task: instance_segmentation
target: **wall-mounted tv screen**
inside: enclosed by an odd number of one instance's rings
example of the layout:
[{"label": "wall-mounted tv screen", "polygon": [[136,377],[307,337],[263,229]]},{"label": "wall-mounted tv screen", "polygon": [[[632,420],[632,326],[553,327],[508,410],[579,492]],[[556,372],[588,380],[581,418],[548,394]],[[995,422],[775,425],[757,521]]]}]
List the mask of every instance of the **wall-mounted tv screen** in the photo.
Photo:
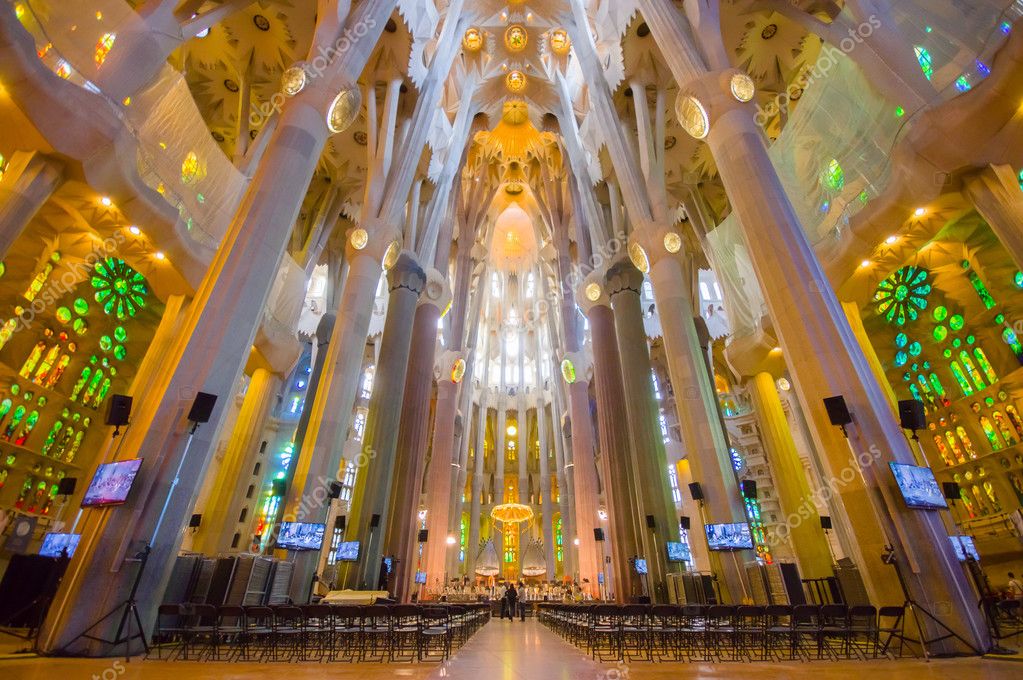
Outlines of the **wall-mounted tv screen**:
[{"label": "wall-mounted tv screen", "polygon": [[282,522],[277,540],[277,548],[299,551],[318,550],[322,547],[325,530],[325,524],[290,522]]},{"label": "wall-mounted tv screen", "polygon": [[354,562],[358,560],[360,547],[360,543],[357,541],[352,541],[350,542],[344,542],[340,543],[336,552],[336,561],[347,562]]},{"label": "wall-mounted tv screen", "polygon": [[418,584],[425,585],[427,582],[427,576],[426,572],[417,571],[415,578],[415,583]]},{"label": "wall-mounted tv screen", "polygon": [[137,458],[104,464],[99,466],[83,498],[82,507],[92,507],[117,505],[125,503],[141,465],[143,459]]},{"label": "wall-mounted tv screen", "polygon": [[956,554],[957,560],[965,562],[968,558],[979,562],[980,558],[972,536],[958,535],[960,536],[949,536],[950,541]]},{"label": "wall-mounted tv screen", "polygon": [[676,563],[687,562],[691,561],[691,553],[688,545],[681,542],[667,542],[667,557],[669,562]]},{"label": "wall-mounted tv screen", "polygon": [[754,547],[749,525],[745,523],[726,523],[724,524],[707,524],[705,528],[709,550],[717,551],[750,550]]},{"label": "wall-mounted tv screen", "polygon": [[42,545],[39,552],[39,556],[50,557],[58,557],[62,556],[62,552],[66,551],[68,558],[72,557],[78,545],[81,535],[70,533],[47,533],[44,537]]},{"label": "wall-mounted tv screen", "polygon": [[922,509],[947,509],[947,503],[931,469],[926,467],[891,462],[890,466],[907,506],[911,508]]},{"label": "wall-mounted tv screen", "polygon": [[648,574],[648,569],[647,560],[640,558],[636,558],[634,561],[634,566],[636,573],[640,575],[644,575]]}]

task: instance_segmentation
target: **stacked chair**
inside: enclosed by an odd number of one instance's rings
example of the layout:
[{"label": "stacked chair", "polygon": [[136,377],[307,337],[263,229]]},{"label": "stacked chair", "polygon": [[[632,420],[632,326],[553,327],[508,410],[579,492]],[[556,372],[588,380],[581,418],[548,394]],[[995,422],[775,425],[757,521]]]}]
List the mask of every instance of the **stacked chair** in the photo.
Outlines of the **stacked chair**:
[{"label": "stacked chair", "polygon": [[467,642],[490,618],[490,607],[486,604],[424,606],[420,605],[330,605],[220,606],[187,603],[174,605],[163,605],[159,608],[152,655],[158,658],[211,661],[311,662],[410,662],[447,659],[455,649]]},{"label": "stacked chair", "polygon": [[716,605],[635,605],[542,603],[539,607],[539,620],[553,631],[600,661],[691,661],[695,662],[860,659],[901,656],[903,652],[905,612],[903,607],[846,606],[841,604],[748,606]]}]

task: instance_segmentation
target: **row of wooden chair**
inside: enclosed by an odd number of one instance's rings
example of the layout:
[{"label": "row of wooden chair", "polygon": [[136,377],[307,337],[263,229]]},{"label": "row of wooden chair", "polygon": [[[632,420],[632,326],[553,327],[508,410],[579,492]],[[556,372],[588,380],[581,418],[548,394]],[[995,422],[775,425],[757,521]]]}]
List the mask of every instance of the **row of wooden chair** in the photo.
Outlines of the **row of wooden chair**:
[{"label": "row of wooden chair", "polygon": [[833,605],[761,606],[703,605],[578,605],[540,604],[540,621],[556,632],[602,661],[646,660],[651,661],[745,661],[779,659],[791,660],[869,658],[902,653],[905,620],[903,607],[886,607]]},{"label": "row of wooden chair", "polygon": [[219,606],[200,604],[161,605],[154,639],[156,656],[185,660],[336,661],[418,661],[447,658],[455,648],[465,643],[490,617],[489,606],[473,604],[441,606],[399,605],[346,606],[321,604],[298,606]]}]

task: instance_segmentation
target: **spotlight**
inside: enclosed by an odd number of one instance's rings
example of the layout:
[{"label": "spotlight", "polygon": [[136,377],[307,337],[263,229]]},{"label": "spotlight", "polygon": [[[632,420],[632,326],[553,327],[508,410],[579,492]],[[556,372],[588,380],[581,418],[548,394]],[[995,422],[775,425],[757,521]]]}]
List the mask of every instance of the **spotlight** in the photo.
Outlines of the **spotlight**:
[{"label": "spotlight", "polygon": [[890,235],[885,241],[886,244],[891,245],[895,244],[898,240],[900,238],[896,235]]},{"label": "spotlight", "polygon": [[869,267],[871,263],[870,260],[864,260],[860,263],[860,267],[863,268]]},{"label": "spotlight", "polygon": [[916,217],[920,217],[924,216],[927,212],[926,208],[920,207],[920,208],[915,209],[914,214]]},{"label": "spotlight", "polygon": [[128,227],[128,231],[135,236],[140,236],[142,232],[138,226],[133,224]]},{"label": "spotlight", "polygon": [[446,539],[447,544],[450,545],[454,545],[457,541],[454,535],[448,535]]},{"label": "spotlight", "polygon": [[112,199],[107,196],[103,196],[100,198],[100,202],[103,206],[108,207],[112,206]]},{"label": "spotlight", "polygon": [[580,544],[580,540],[577,536],[575,539],[574,537],[573,543],[575,546],[579,546]]},{"label": "spotlight", "polygon": [[157,251],[154,255],[154,256],[157,260],[161,260],[161,261],[166,259],[166,255],[161,251]]}]

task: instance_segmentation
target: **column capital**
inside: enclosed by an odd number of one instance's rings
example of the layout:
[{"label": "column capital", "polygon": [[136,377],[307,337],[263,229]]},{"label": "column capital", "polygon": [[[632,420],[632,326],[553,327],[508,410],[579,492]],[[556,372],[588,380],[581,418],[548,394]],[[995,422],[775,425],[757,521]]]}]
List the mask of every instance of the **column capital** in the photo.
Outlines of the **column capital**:
[{"label": "column capital", "polygon": [[346,259],[351,261],[361,254],[371,255],[379,262],[384,262],[389,254],[400,247],[401,237],[401,230],[395,226],[377,218],[371,218],[348,230],[346,234],[345,247]]},{"label": "column capital", "polygon": [[444,274],[435,268],[431,267],[425,268],[426,280],[424,291],[419,301],[419,306],[430,305],[435,307],[442,312],[452,303],[453,295],[448,279]]},{"label": "column capital", "polygon": [[401,287],[414,293],[417,297],[422,294],[426,286],[427,274],[420,266],[414,254],[409,251],[403,251],[393,266],[388,270],[387,275],[389,290],[393,292]]},{"label": "column capital", "polygon": [[640,295],[642,290],[643,274],[628,258],[622,258],[609,267],[606,277],[608,297],[612,299],[620,293],[630,291]]},{"label": "column capital", "polygon": [[587,318],[594,307],[611,307],[606,282],[607,271],[603,270],[596,270],[589,273],[580,284],[577,290],[576,299],[578,305]]}]

